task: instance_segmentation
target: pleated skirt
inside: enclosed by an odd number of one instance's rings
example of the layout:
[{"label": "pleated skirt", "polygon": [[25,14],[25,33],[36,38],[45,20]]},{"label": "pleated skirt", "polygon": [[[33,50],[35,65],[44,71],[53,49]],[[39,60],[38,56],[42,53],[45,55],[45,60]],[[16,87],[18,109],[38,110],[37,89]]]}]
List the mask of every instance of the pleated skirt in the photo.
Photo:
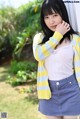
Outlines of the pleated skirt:
[{"label": "pleated skirt", "polygon": [[39,106],[38,110],[43,114],[49,116],[73,116],[73,115],[77,116],[75,115],[79,116],[80,114],[80,89],[78,85],[77,81],[74,74],[64,79],[57,81],[55,81],[49,80],[50,90],[51,88],[52,97],[49,99],[48,100],[44,99],[40,99],[39,102]]}]

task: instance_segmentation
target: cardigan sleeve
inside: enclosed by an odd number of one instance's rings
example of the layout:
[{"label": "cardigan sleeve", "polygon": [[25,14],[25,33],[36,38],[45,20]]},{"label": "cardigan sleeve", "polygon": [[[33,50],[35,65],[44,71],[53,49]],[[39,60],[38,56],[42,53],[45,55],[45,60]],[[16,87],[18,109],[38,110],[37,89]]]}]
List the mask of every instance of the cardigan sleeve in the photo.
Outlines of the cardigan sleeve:
[{"label": "cardigan sleeve", "polygon": [[39,61],[43,60],[51,54],[54,50],[54,49],[59,42],[63,37],[64,36],[60,33],[56,31],[53,36],[49,38],[49,39],[46,43],[42,44],[39,44],[42,42],[43,38],[41,33],[35,35],[33,41],[33,54],[36,60]]}]

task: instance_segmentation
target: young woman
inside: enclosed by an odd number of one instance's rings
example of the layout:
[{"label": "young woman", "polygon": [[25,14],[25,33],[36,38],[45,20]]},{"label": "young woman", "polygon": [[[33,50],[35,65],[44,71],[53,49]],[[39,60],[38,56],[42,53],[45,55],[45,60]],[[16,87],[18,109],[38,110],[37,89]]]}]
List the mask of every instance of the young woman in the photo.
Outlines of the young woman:
[{"label": "young woman", "polygon": [[72,28],[70,24],[66,8],[63,1],[61,0],[44,0],[41,10],[41,24],[43,32],[44,33],[39,33],[35,35],[33,42],[33,53],[35,58],[38,62],[37,82],[37,87],[39,102],[39,111],[46,116],[47,119],[77,119],[77,117],[80,113],[80,37],[75,32]]}]

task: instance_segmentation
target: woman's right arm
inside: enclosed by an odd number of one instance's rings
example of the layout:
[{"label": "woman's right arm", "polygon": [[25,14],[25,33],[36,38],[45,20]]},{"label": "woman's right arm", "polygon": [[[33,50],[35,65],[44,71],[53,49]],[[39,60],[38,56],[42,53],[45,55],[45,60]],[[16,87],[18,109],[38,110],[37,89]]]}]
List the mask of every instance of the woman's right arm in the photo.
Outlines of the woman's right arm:
[{"label": "woman's right arm", "polygon": [[67,33],[70,29],[70,28],[69,24],[64,21],[61,22],[63,23],[58,24],[55,31],[53,36],[49,38],[49,39],[45,44],[41,45],[40,44],[39,45],[40,41],[38,43],[38,40],[43,40],[39,37],[37,37],[37,34],[34,38],[33,43],[33,53],[36,60],[39,61],[43,60],[51,54],[54,50],[54,49],[59,42],[63,37],[63,35]]},{"label": "woman's right arm", "polygon": [[44,44],[40,44],[41,40],[42,42],[41,35],[40,33],[36,35],[35,36],[33,42],[33,53],[36,60],[39,61],[43,60],[51,54],[54,50],[54,49],[59,42],[63,37],[63,35],[57,31],[56,31],[52,37],[50,37],[48,41]]}]

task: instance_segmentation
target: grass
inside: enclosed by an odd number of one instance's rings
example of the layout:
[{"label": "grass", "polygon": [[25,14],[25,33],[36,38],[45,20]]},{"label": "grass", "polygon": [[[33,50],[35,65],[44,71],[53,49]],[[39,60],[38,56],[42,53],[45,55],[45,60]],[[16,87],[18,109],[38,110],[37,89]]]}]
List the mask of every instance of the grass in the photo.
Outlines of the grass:
[{"label": "grass", "polygon": [[[7,112],[8,116],[8,118],[6,119],[45,119],[45,118],[42,114],[38,112],[38,100],[36,96],[36,92],[35,94],[19,93],[19,91],[15,89],[20,88],[22,87],[13,87],[9,84],[5,82],[6,77],[8,76],[8,72],[7,71],[9,67],[10,66],[1,66],[0,69],[0,112]],[[28,85],[24,85],[27,87],[29,87],[29,83]],[[33,85],[36,86],[36,84]]]}]

